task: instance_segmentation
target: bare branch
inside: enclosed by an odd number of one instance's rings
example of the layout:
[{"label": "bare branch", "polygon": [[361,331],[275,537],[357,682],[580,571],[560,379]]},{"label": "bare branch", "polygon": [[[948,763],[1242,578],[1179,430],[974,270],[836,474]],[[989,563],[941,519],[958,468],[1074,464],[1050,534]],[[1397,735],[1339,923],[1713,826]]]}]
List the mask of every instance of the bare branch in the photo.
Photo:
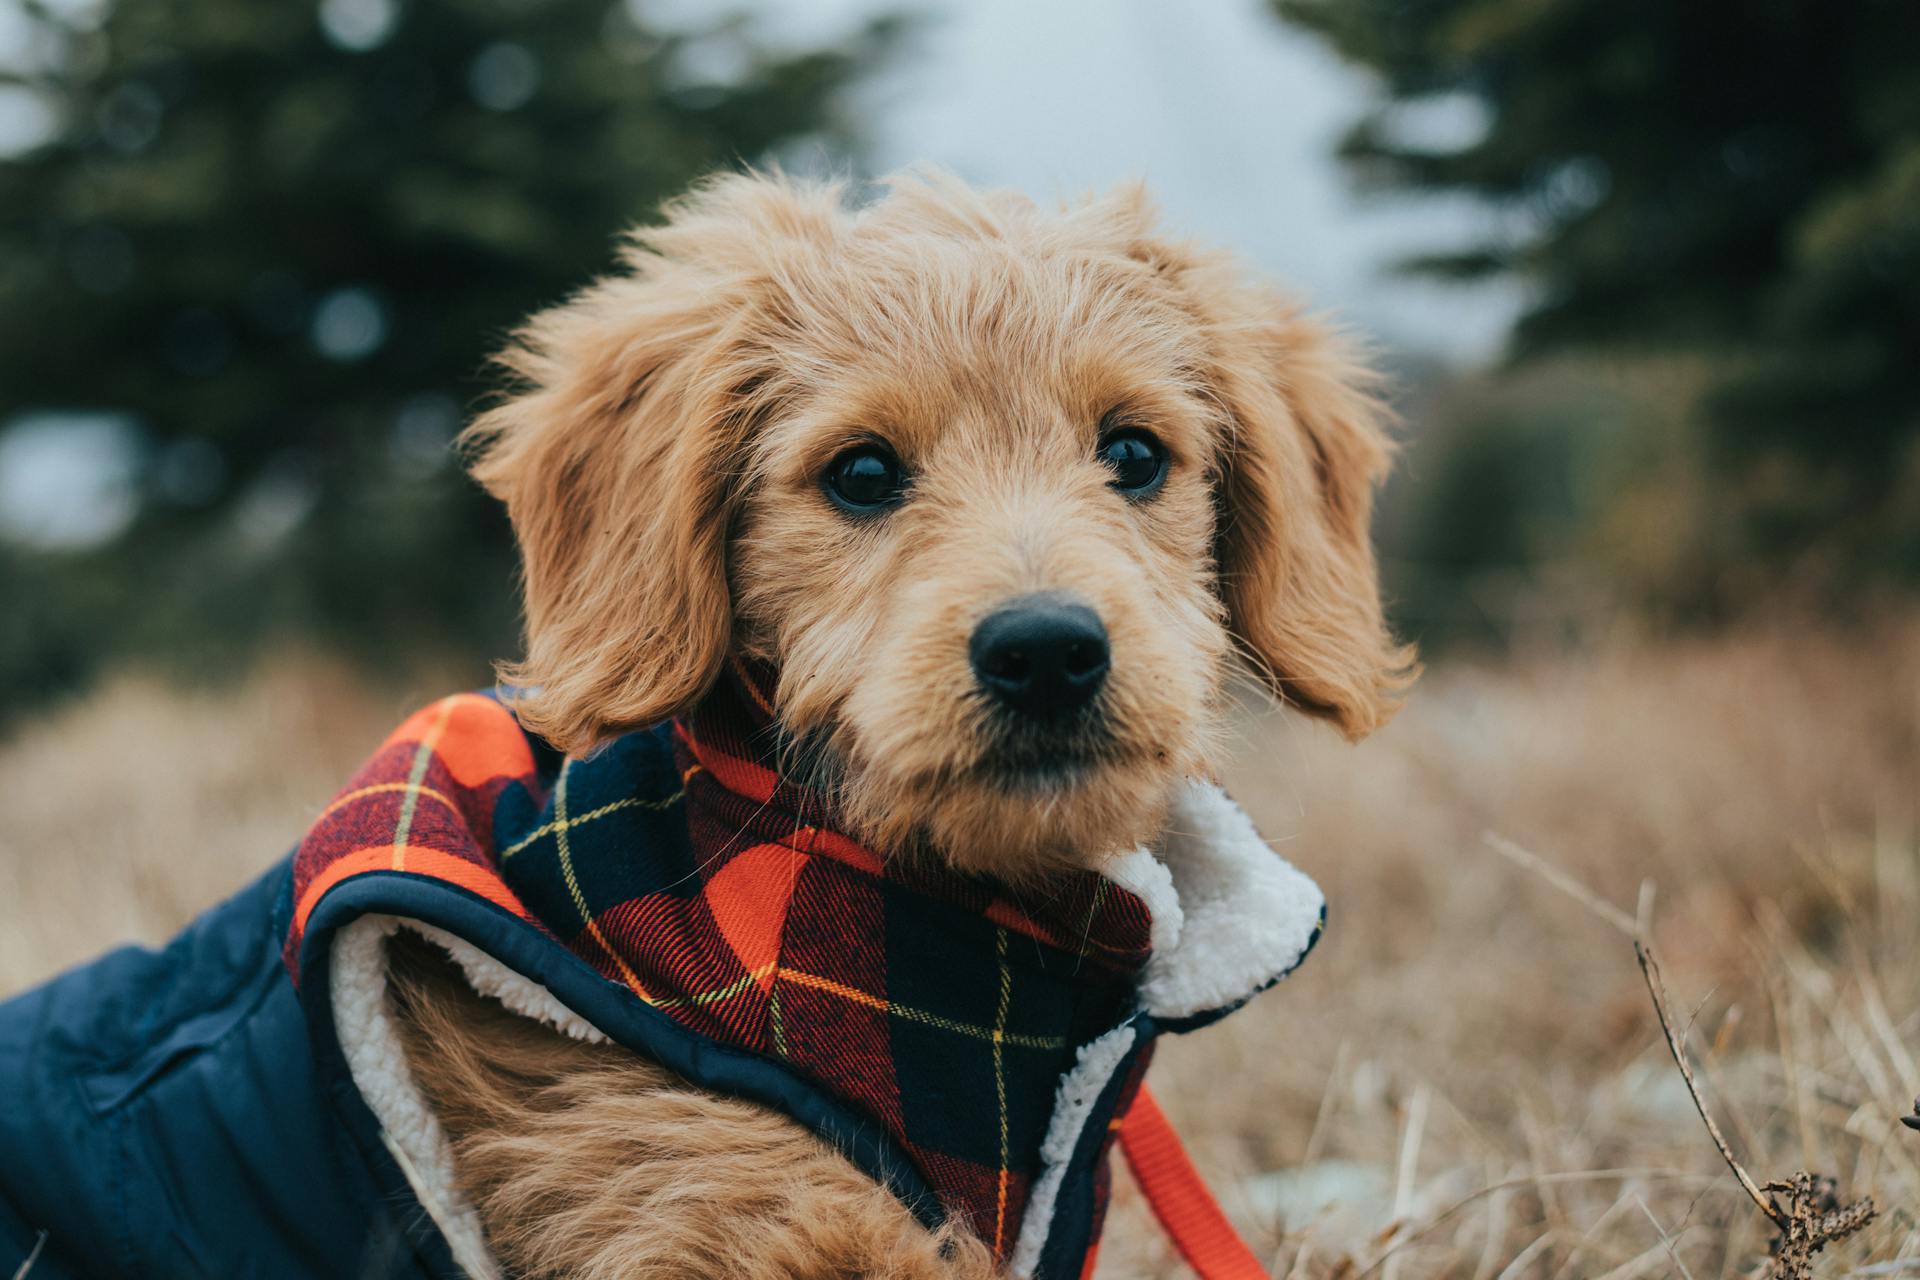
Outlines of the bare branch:
[{"label": "bare branch", "polygon": [[1635,919],[1545,859],[1496,832],[1487,831],[1483,833],[1484,842],[1493,850],[1517,865],[1538,875],[1554,887],[1585,906],[1601,919],[1631,939],[1639,937]]},{"label": "bare branch", "polygon": [[1779,1227],[1786,1227],[1785,1217],[1761,1190],[1737,1159],[1706,1106],[1670,1013],[1664,985],[1657,962],[1648,946],[1643,941],[1635,940],[1634,950],[1655,1007],[1655,1011],[1671,1054],[1710,1136],[1726,1163],[1756,1205]]}]

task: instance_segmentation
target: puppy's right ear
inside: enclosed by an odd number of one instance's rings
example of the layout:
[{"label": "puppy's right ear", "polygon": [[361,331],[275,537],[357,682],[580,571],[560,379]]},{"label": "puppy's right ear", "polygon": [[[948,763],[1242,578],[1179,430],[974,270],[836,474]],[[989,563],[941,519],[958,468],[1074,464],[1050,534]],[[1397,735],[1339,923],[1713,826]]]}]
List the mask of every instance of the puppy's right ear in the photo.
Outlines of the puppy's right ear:
[{"label": "puppy's right ear", "polygon": [[677,715],[706,693],[725,660],[733,627],[724,560],[744,443],[771,396],[766,370],[747,339],[764,251],[816,224],[838,197],[828,190],[800,190],[776,179],[732,176],[669,208],[667,225],[638,235],[623,254],[625,269],[526,323],[497,361],[519,384],[508,398],[479,417],[463,436],[475,478],[507,507],[522,553],[526,657],[500,668],[522,723],[566,751],[580,753],[612,735]]}]

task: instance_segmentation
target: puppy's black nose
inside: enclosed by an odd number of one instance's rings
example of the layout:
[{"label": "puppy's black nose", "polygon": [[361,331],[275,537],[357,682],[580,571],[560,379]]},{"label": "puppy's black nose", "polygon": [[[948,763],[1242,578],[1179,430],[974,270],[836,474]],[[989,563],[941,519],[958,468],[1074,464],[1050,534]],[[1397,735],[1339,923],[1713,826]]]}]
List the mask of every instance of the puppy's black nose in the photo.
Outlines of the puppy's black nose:
[{"label": "puppy's black nose", "polygon": [[1082,709],[1099,692],[1110,666],[1108,635],[1098,615],[1088,608],[1057,596],[1035,595],[1017,599],[982,619],[971,636],[969,656],[977,681],[995,700],[1020,715],[1041,719],[1061,717]]}]

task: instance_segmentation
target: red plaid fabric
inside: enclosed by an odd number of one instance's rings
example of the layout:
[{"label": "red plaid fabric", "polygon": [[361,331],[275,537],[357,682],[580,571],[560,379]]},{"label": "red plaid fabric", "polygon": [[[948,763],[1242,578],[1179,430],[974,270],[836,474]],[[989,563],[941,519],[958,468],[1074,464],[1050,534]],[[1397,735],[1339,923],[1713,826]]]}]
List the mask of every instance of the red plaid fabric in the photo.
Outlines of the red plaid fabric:
[{"label": "red plaid fabric", "polygon": [[409,718],[321,816],[298,848],[287,965],[296,970],[301,934],[319,898],[346,878],[375,872],[431,876],[478,894],[553,938],[690,1033],[762,1056],[876,1123],[916,1167],[946,1213],[1004,1255],[1016,1238],[1058,1085],[1079,1048],[1134,1013],[1136,980],[1149,955],[1148,913],[1141,901],[1093,872],[1059,878],[1031,896],[942,869],[931,858],[887,862],[838,832],[826,798],[778,775],[769,673],[737,666],[692,716],[670,727],[628,735],[589,758],[560,760],[528,740],[502,705],[480,694],[452,697]]}]

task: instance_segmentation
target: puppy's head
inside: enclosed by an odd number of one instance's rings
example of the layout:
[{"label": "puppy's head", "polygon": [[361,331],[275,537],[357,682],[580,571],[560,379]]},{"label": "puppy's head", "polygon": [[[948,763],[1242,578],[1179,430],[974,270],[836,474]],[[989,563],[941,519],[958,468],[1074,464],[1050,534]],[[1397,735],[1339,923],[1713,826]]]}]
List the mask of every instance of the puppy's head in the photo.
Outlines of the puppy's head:
[{"label": "puppy's head", "polygon": [[1015,877],[1134,845],[1151,836],[1177,779],[1204,769],[1230,660],[1237,652],[1275,692],[1357,737],[1385,721],[1411,662],[1383,625],[1368,531],[1371,496],[1388,454],[1367,378],[1322,329],[1220,259],[1160,241],[1134,191],[1049,214],[1010,194],[979,195],[946,178],[904,180],[868,209],[848,212],[837,189],[734,176],[705,186],[627,246],[623,270],[530,322],[503,358],[520,387],[473,426],[477,477],[506,503],[524,549],[527,659],[507,670],[526,724],[572,751],[695,704],[735,649],[777,665],[781,722],[834,790],[853,831],[883,850],[925,842],[960,867]]}]

